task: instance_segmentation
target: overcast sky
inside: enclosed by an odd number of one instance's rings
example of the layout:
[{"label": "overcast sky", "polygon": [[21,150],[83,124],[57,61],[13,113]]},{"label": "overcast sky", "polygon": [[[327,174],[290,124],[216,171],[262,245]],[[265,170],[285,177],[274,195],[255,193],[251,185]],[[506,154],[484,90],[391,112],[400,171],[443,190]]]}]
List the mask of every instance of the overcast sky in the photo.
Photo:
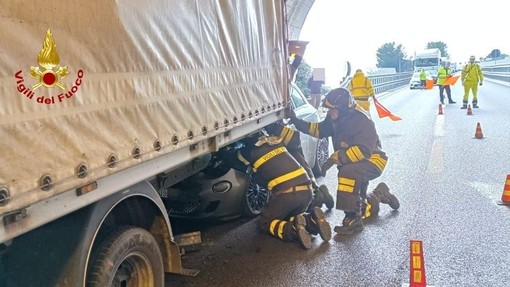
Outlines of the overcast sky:
[{"label": "overcast sky", "polygon": [[309,41],[305,55],[305,61],[313,67],[326,67],[326,84],[336,86],[344,72],[346,59],[350,61],[354,69],[376,67],[376,50],[386,43],[392,42],[402,45],[408,57],[413,55],[415,51],[425,49],[428,42],[439,41],[446,43],[452,62],[466,62],[471,54],[478,58],[486,56],[494,48],[500,49],[502,53],[510,54],[510,41],[508,30],[510,14],[508,9],[502,7],[504,1],[489,0],[479,1],[447,1],[429,0],[423,1],[389,0],[348,1],[330,0],[315,0],[301,31],[300,40]]}]

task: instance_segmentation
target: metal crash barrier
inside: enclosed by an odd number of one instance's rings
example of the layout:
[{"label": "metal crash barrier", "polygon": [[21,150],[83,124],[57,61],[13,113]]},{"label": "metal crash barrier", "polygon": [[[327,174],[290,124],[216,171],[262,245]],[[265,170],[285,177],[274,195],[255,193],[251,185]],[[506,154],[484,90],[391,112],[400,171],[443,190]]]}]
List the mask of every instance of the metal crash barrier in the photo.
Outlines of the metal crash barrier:
[{"label": "metal crash barrier", "polygon": [[[408,85],[413,73],[411,72],[407,73],[383,74],[381,75],[368,75],[368,77],[371,81],[374,89],[375,94],[377,94],[400,88]],[[353,77],[351,76],[344,80],[344,82],[339,86],[346,88]]]}]

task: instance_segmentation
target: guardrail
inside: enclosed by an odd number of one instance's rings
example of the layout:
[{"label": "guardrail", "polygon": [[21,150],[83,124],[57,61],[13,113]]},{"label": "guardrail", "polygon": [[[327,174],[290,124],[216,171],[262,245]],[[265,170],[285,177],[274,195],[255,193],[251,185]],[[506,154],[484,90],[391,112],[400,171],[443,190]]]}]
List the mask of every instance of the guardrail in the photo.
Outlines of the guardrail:
[{"label": "guardrail", "polygon": [[[371,81],[374,89],[375,94],[376,94],[392,90],[408,85],[413,73],[397,73],[395,74],[372,75],[368,75],[368,77]],[[346,88],[353,77],[351,76],[344,80],[344,82],[339,86]]]},{"label": "guardrail", "polygon": [[481,62],[480,65],[481,66],[484,78],[491,79],[504,82],[506,83],[510,83],[510,58],[508,57],[501,60],[487,61]]}]

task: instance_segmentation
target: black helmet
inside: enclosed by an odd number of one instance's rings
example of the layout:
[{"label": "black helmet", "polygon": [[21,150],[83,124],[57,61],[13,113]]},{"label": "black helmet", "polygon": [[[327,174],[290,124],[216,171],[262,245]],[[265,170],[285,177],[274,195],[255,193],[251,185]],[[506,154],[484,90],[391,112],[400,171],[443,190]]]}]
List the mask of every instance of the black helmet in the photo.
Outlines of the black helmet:
[{"label": "black helmet", "polygon": [[326,108],[342,110],[347,110],[355,107],[355,103],[353,98],[348,90],[344,88],[338,88],[330,91],[325,97],[323,101],[322,106]]}]

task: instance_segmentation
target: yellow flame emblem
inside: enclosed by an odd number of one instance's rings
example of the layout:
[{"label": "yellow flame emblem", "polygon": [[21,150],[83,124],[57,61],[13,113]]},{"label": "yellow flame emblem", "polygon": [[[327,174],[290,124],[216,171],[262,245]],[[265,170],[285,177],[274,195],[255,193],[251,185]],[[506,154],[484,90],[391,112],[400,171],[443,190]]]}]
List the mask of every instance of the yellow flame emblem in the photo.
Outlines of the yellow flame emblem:
[{"label": "yellow flame emblem", "polygon": [[59,82],[59,79],[65,78],[69,74],[67,66],[60,67],[54,71],[54,69],[60,62],[59,56],[57,52],[56,45],[53,39],[52,34],[50,29],[48,29],[43,44],[43,46],[37,58],[38,64],[46,70],[40,71],[39,67],[35,67],[31,66],[31,72],[28,74],[32,77],[39,80],[39,82],[32,86],[34,90],[42,86],[49,87],[57,86],[63,90],[66,90],[65,85]]}]

